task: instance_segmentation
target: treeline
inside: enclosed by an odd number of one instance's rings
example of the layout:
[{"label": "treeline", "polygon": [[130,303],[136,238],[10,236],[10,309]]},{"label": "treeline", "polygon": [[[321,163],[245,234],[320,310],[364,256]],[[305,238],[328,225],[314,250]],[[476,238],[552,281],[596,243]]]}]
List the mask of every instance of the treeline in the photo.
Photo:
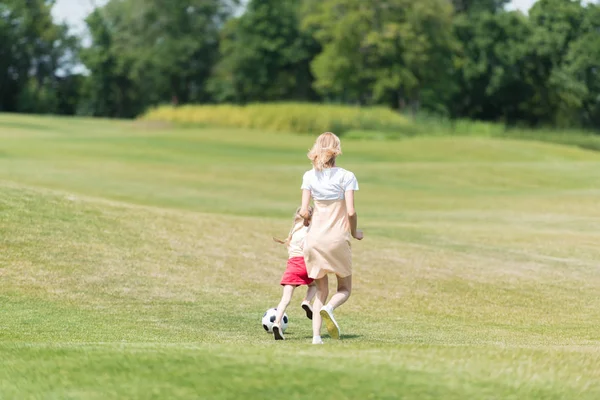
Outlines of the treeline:
[{"label": "treeline", "polygon": [[300,101],[369,105],[382,104],[408,112],[426,111],[454,118],[469,118],[535,126],[575,126],[600,128],[600,6],[575,0],[538,0],[527,16],[517,11],[505,11],[505,0],[249,0],[241,13],[239,0],[111,0],[86,18],[89,38],[72,37],[66,26],[53,23],[50,13],[52,0],[3,0],[0,4],[0,111],[71,114],[116,117],[133,117],[156,104],[281,102]]}]

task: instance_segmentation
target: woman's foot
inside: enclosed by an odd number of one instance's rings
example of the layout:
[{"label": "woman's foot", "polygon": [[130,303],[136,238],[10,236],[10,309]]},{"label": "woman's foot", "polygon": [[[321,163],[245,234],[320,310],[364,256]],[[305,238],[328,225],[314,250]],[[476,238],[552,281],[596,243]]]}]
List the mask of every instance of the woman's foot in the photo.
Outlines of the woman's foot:
[{"label": "woman's foot", "polygon": [[315,345],[322,345],[323,343],[323,342],[320,336],[315,336],[317,337],[313,337],[313,339],[312,344]]},{"label": "woman's foot", "polygon": [[308,319],[312,320],[313,316],[313,312],[312,307],[309,302],[305,300],[301,304],[301,306],[304,310]]},{"label": "woman's foot", "polygon": [[340,339],[340,329],[333,315],[333,308],[328,305],[321,307],[320,314],[326,326],[328,332],[333,339]]},{"label": "woman's foot", "polygon": [[283,333],[283,332],[279,324],[274,324],[272,328],[275,340],[283,340],[285,339]]}]

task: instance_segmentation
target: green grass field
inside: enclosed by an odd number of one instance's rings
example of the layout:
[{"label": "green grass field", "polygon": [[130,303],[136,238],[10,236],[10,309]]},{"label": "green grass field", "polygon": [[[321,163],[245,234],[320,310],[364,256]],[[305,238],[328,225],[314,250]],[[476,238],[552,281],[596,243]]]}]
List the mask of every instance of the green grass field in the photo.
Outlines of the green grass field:
[{"label": "green grass field", "polygon": [[339,164],[355,172],[361,185],[356,204],[366,239],[355,243],[354,295],[337,313],[344,337],[340,342],[325,337],[325,346],[310,346],[311,328],[300,307],[300,292],[288,310],[291,322],[284,342],[276,342],[259,326],[263,311],[278,303],[286,252],[270,238],[286,234],[299,199],[302,172],[310,167],[305,154],[315,137],[236,129],[178,128],[156,123],[0,115],[0,399],[555,399],[600,399],[600,153],[559,145],[486,138],[415,138],[384,142],[345,140]]}]

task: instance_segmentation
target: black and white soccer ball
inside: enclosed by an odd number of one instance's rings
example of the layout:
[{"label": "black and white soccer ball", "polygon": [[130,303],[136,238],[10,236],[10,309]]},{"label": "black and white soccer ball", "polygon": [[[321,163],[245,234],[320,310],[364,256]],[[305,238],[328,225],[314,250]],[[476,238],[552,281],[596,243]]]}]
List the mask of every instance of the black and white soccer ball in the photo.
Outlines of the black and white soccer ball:
[{"label": "black and white soccer ball", "polygon": [[[269,333],[273,332],[272,328],[274,323],[276,319],[277,309],[275,308],[269,308],[264,314],[262,318],[262,325],[265,331]],[[289,320],[287,315],[288,314],[284,313],[281,323],[281,328],[284,333],[287,328]]]}]

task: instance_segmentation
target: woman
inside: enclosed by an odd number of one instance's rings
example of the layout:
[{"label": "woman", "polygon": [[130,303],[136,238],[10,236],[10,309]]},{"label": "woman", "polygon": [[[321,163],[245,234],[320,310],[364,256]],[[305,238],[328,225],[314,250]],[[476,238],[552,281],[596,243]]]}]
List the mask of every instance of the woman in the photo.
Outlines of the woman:
[{"label": "woman", "polygon": [[[308,154],[314,168],[304,174],[302,186],[302,204],[299,214],[307,222],[310,217],[309,206],[311,198],[315,201],[311,225],[307,234],[304,249],[304,255],[309,277],[315,280],[317,293],[313,306],[313,344],[323,344],[320,335],[322,321],[324,321],[331,338],[340,339],[340,329],[333,315],[333,311],[348,300],[351,293],[352,269],[351,236],[361,241],[363,234],[357,228],[357,216],[354,206],[354,191],[358,190],[358,183],[353,173],[336,166],[336,159],[342,152],[339,138],[334,133],[326,132],[319,136]],[[328,304],[324,305],[328,295],[328,273],[337,275],[337,292],[333,295]]]}]

